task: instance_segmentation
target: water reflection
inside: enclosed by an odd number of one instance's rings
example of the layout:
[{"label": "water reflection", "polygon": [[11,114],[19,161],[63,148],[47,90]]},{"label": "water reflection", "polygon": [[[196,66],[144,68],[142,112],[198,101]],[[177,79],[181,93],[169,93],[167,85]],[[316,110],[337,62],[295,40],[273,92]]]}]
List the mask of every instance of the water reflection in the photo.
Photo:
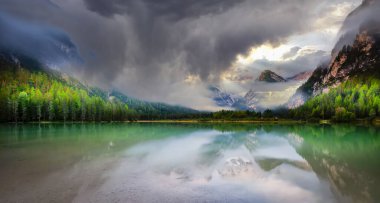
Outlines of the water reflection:
[{"label": "water reflection", "polygon": [[[378,202],[380,198],[377,189],[380,184],[380,159],[380,133],[378,128],[358,126],[282,125],[239,125],[137,124],[114,124],[60,125],[44,125],[0,126],[0,176],[4,183],[0,187],[0,194],[5,200],[37,202],[44,200],[83,202],[107,202],[111,201],[134,202],[196,202],[203,201],[242,202]],[[56,181],[63,183],[57,187]],[[8,177],[9,173],[16,176]],[[48,196],[45,190],[49,190]]]}]

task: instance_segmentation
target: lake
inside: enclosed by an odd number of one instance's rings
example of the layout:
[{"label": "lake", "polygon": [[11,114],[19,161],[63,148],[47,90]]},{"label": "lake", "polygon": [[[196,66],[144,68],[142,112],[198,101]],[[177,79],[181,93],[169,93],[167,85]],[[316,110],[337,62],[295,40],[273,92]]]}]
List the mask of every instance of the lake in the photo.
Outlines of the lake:
[{"label": "lake", "polygon": [[380,202],[380,128],[369,126],[341,125],[303,125],[205,124],[108,123],[102,124],[28,124],[20,125],[6,124],[0,125],[0,202],[200,202]]}]

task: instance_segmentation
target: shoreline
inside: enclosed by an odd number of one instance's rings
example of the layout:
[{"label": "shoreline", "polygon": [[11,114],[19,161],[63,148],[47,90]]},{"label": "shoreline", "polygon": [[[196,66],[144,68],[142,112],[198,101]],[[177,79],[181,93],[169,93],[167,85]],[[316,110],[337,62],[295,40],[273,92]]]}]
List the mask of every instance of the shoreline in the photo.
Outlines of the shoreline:
[{"label": "shoreline", "polygon": [[275,120],[199,120],[195,119],[179,120],[174,120],[170,119],[164,120],[147,120],[125,121],[65,121],[67,122],[61,121],[43,121],[37,122],[39,121],[29,122],[1,122],[0,124],[84,124],[95,123],[99,124],[110,123],[172,123],[195,124],[234,124],[232,123],[239,124],[280,124],[278,125],[285,124],[321,124],[321,125],[325,124],[329,125],[334,124],[367,124],[371,125],[380,126],[380,118],[376,118],[372,120],[363,119],[359,119],[347,122],[336,122],[332,120],[320,120],[316,121],[296,120],[283,119]]}]

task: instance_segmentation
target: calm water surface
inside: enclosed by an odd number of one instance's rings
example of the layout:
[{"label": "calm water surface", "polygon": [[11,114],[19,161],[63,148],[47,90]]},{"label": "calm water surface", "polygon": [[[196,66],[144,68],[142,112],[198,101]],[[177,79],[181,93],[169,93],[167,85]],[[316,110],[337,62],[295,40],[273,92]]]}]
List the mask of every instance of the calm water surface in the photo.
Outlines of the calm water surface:
[{"label": "calm water surface", "polygon": [[222,124],[218,125],[184,124],[122,124],[52,124],[0,125],[0,202],[195,202],[380,202],[380,128],[348,125],[323,126],[319,125],[242,125]]}]

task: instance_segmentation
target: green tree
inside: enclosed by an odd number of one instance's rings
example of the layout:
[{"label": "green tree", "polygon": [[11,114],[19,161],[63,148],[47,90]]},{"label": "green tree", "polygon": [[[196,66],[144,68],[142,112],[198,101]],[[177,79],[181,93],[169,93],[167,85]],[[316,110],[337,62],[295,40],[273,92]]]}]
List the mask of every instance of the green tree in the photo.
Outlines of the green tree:
[{"label": "green tree", "polygon": [[18,98],[18,102],[20,106],[21,112],[21,117],[22,121],[27,121],[28,116],[27,114],[29,102],[29,98],[27,93],[25,91],[21,91],[23,92],[20,92]]}]

